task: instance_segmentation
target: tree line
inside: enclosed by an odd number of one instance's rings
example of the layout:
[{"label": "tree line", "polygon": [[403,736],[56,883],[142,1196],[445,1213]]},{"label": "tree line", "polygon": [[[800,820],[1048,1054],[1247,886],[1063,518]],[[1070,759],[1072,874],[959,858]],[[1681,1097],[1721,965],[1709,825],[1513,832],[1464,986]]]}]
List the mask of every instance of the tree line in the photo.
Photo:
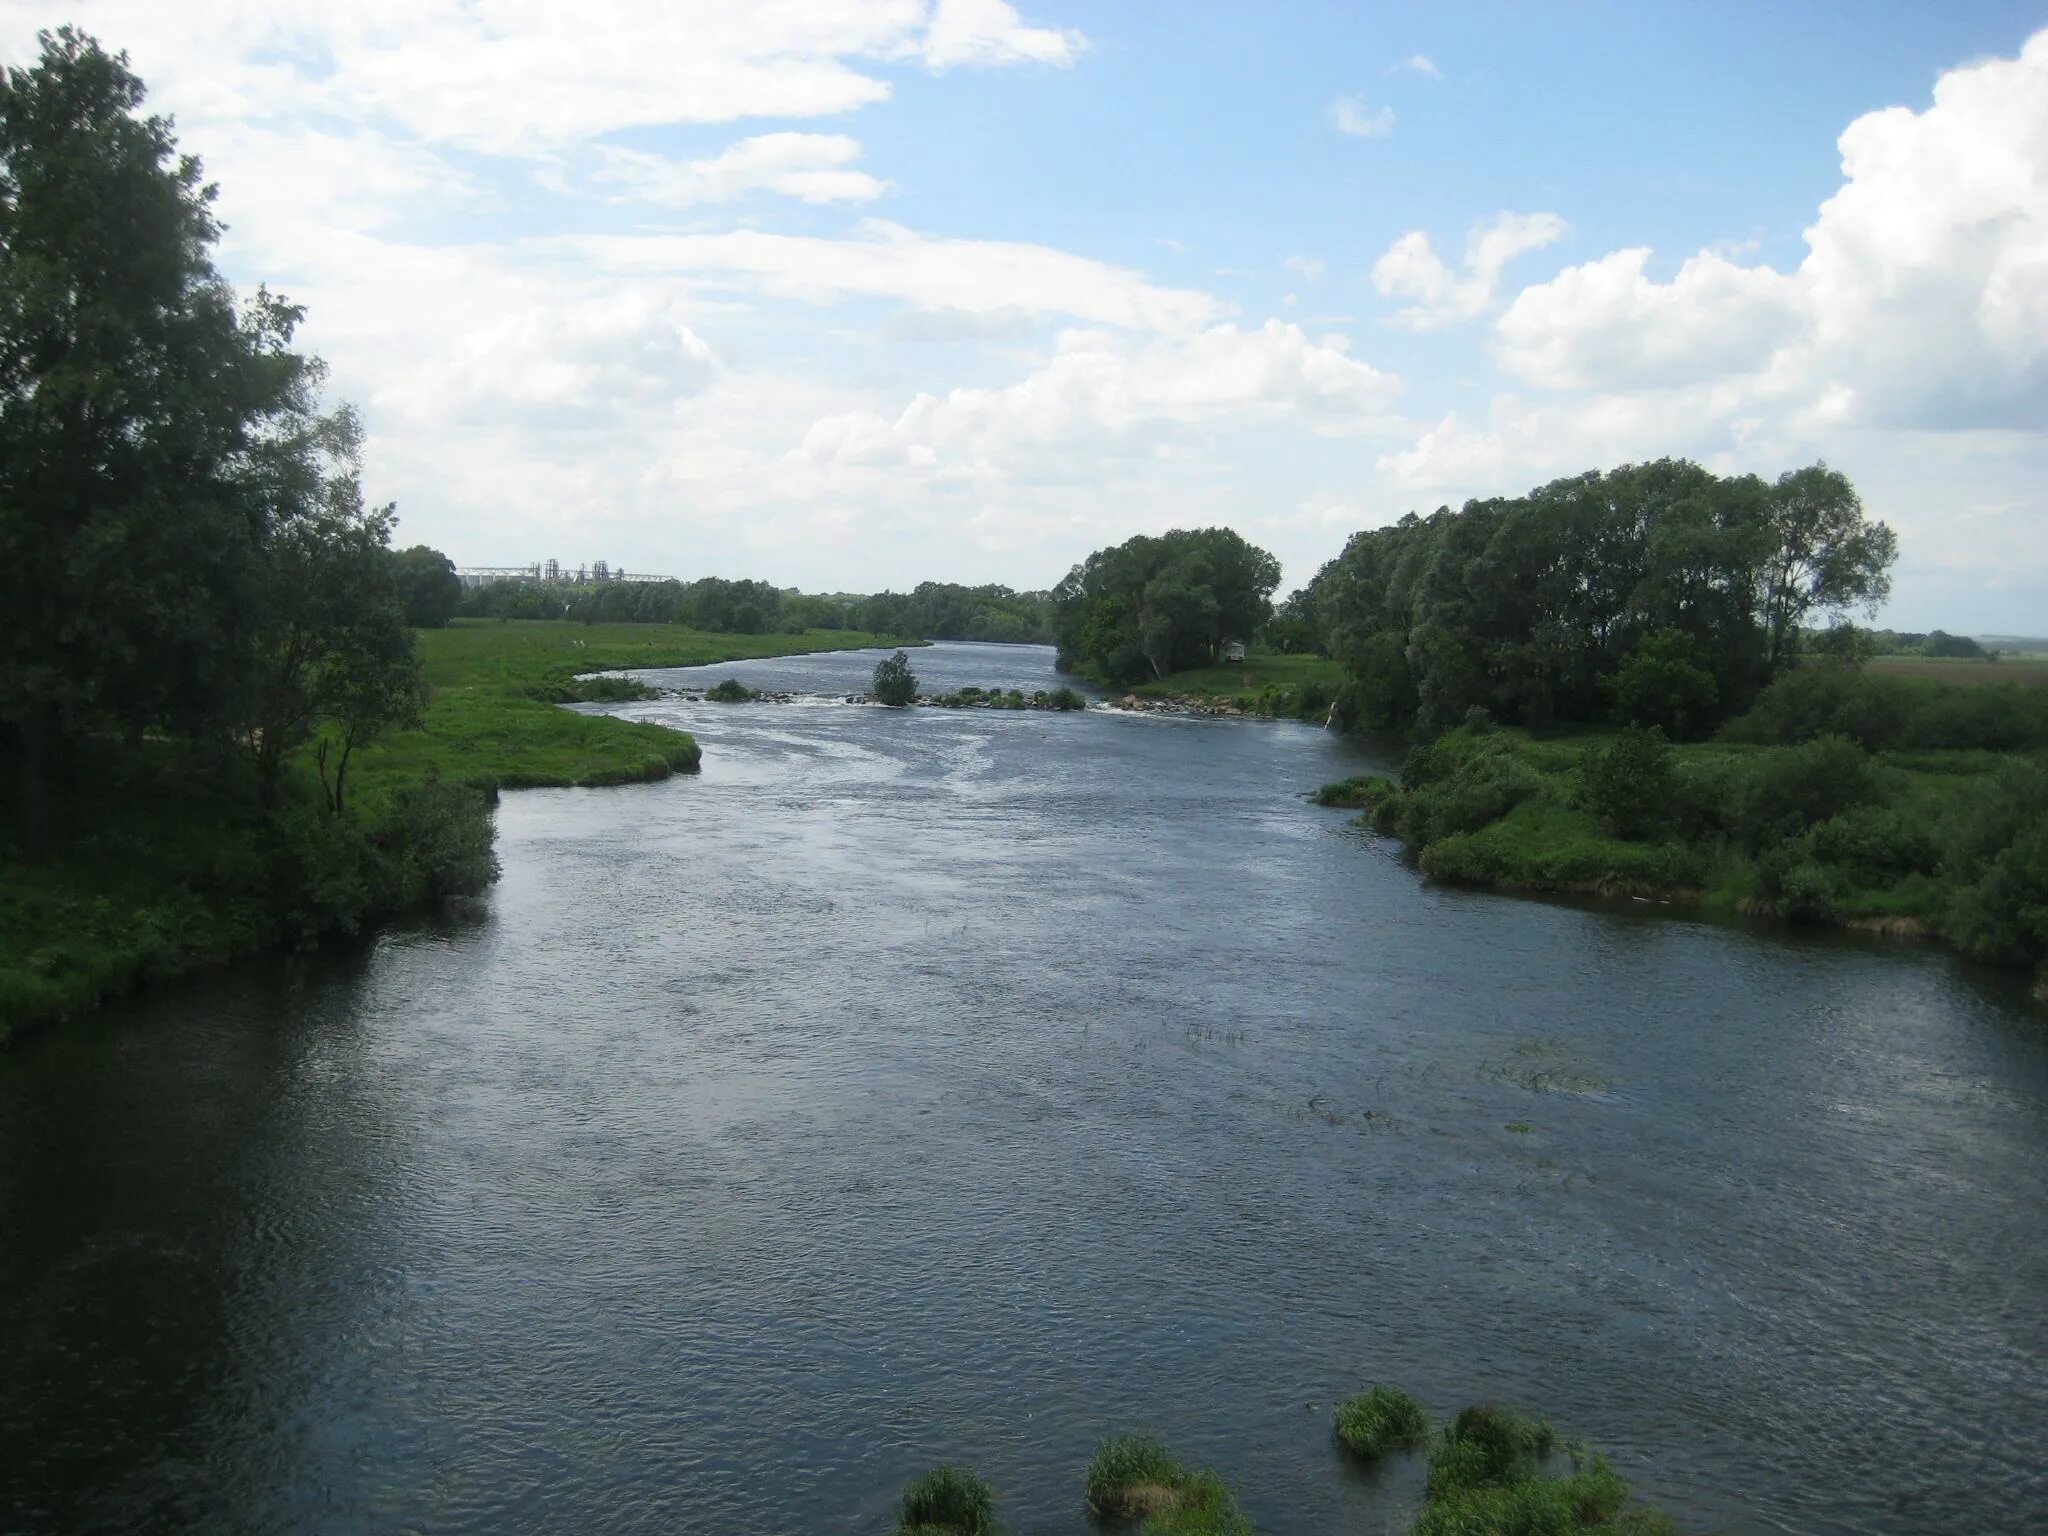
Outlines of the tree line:
[{"label": "tree line", "polygon": [[1062,670],[1087,672],[1107,682],[1138,682],[1221,661],[1227,644],[1252,642],[1268,621],[1280,574],[1278,559],[1228,528],[1209,528],[1140,536],[1095,552],[1069,572],[1051,595],[1051,626]]},{"label": "tree line", "polygon": [[460,594],[459,613],[477,618],[564,619],[581,622],[673,623],[718,633],[803,633],[813,629],[851,630],[934,639],[1036,644],[1050,638],[1047,594],[1015,591],[1006,586],[923,582],[909,593],[809,594],[763,581],[705,577],[694,581],[575,583],[517,580],[492,583]]},{"label": "tree line", "polygon": [[1813,621],[1884,601],[1897,543],[1890,528],[1868,517],[1847,478],[1821,463],[1767,481],[1754,475],[1718,476],[1694,463],[1667,459],[1560,479],[1519,497],[1485,499],[1357,534],[1282,611],[1291,633],[1342,661],[1351,681],[1343,709],[1359,725],[1435,732],[1480,709],[1496,720],[1534,727],[1617,718],[1689,737],[1746,710],[1771,679],[1814,646]]},{"label": "tree line", "polygon": [[52,794],[82,752],[170,739],[231,748],[253,768],[263,804],[275,804],[286,759],[311,740],[330,812],[345,809],[349,757],[383,729],[418,716],[424,691],[407,624],[404,564],[389,552],[394,509],[365,505],[358,471],[362,431],[351,409],[322,404],[323,365],[292,346],[302,310],[264,289],[242,302],[210,261],[220,230],[198,160],[179,152],[167,119],[142,113],[145,89],[120,56],[71,28],[43,35],[39,62],[0,76],[0,746],[16,770],[8,787],[18,829],[33,847],[47,830]]}]

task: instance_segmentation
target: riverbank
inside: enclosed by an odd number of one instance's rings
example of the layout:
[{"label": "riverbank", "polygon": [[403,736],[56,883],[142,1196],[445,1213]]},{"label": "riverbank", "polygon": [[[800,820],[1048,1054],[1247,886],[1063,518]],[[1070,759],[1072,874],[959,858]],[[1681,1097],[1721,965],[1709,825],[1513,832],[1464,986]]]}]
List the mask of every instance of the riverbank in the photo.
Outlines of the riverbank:
[{"label": "riverbank", "polygon": [[1113,706],[1138,711],[1229,718],[1293,718],[1324,724],[1346,678],[1340,662],[1322,656],[1255,653],[1244,662],[1172,673],[1168,677],[1119,689],[1116,685],[1102,684]]},{"label": "riverbank", "polygon": [[1499,890],[1624,896],[1740,915],[1943,941],[1974,959],[2034,970],[2037,997],[2048,998],[2048,770],[2028,755],[1970,751],[1868,752],[1837,736],[1788,747],[1709,743],[1669,746],[1653,734],[1626,731],[1539,741],[1519,731],[1465,728],[1411,751],[1399,782],[1368,775],[1323,786],[1318,803],[1361,810],[1365,824],[1400,841],[1419,872],[1437,880]]},{"label": "riverbank", "polygon": [[501,788],[637,783],[696,768],[700,749],[688,733],[559,707],[595,691],[576,680],[585,673],[867,647],[884,641],[859,632],[813,631],[800,635],[713,634],[667,626],[470,622],[418,634],[418,651],[431,690],[421,726],[362,749],[351,762],[349,813],[328,816],[313,768],[303,760],[288,764],[277,803],[263,806],[246,756],[229,748],[143,740],[81,755],[55,805],[49,848],[36,854],[10,848],[0,865],[0,1042],[22,1027],[72,1016],[127,990],[265,949],[358,931],[426,902],[479,892],[494,875],[487,806]]}]

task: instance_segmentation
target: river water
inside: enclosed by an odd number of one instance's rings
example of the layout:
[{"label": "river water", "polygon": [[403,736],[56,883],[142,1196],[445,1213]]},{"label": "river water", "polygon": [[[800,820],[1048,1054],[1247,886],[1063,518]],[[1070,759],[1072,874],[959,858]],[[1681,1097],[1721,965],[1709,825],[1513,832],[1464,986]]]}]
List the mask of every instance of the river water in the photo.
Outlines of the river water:
[{"label": "river water", "polygon": [[[352,953],[257,962],[132,1001],[0,1056],[0,1531],[887,1532],[902,1483],[943,1458],[983,1471],[1013,1532],[1082,1532],[1081,1471],[1100,1434],[1144,1426],[1225,1473],[1262,1531],[1385,1533],[1419,1494],[1418,1462],[1361,1475],[1331,1449],[1331,1404],[1374,1379],[1404,1384],[1436,1412],[1491,1398],[1547,1412],[1695,1530],[1825,1533],[2030,1532],[2048,1511],[2048,1040],[2011,985],[1932,952],[1719,926],[1644,907],[1579,907],[1434,888],[1305,790],[1371,762],[1370,750],[1294,723],[659,701],[618,712],[689,726],[706,747],[702,775],[633,788],[509,793],[498,812],[505,877],[479,912],[393,931]],[[1056,686],[1044,650],[942,645],[912,657],[926,685]],[[730,665],[653,677],[843,694],[863,688],[873,654]]]}]

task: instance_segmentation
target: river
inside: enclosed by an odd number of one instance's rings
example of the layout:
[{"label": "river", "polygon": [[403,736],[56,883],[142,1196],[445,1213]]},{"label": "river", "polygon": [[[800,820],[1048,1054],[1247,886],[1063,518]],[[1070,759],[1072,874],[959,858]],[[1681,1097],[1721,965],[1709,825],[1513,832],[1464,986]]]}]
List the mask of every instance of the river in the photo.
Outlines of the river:
[{"label": "river", "polygon": [[[1382,1532],[1419,1493],[1420,1460],[1360,1474],[1330,1444],[1332,1403],[1375,1379],[1404,1384],[1437,1413],[1489,1398],[1548,1413],[1694,1530],[1812,1533],[2031,1532],[2048,1509],[2048,1037],[2014,985],[1928,950],[1707,923],[1653,907],[1554,904],[1429,886],[1308,789],[1372,763],[1370,749],[1295,723],[663,701],[616,708],[698,733],[703,773],[642,787],[508,793],[498,813],[504,879],[480,908],[336,954],[258,961],[136,998],[0,1056],[0,1531],[885,1533],[903,1482],[941,1459],[982,1471],[1012,1532],[1086,1532],[1080,1477],[1098,1436],[1141,1426],[1224,1473],[1265,1533]],[[926,685],[1056,686],[1045,650],[947,645],[912,654]],[[734,664],[648,676],[839,694],[863,688],[874,654]]]}]

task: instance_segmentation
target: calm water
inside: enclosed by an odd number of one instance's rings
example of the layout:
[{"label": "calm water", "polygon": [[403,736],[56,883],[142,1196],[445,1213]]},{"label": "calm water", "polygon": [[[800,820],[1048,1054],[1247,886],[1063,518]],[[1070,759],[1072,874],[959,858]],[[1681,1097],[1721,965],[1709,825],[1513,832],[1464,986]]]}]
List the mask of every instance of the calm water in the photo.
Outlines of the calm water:
[{"label": "calm water", "polygon": [[[1098,1435],[1142,1424],[1227,1473],[1263,1531],[1384,1533],[1417,1492],[1419,1466],[1360,1476],[1329,1448],[1332,1401],[1374,1378],[1405,1383],[1439,1412],[1488,1396],[1547,1410],[1697,1530],[1812,1533],[2036,1530],[2048,1505],[2048,1042],[2008,987],[1927,952],[1756,934],[1641,909],[1592,910],[1423,887],[1382,845],[1299,797],[1360,763],[1360,749],[1303,726],[1125,717],[654,703],[620,711],[689,725],[707,747],[702,776],[628,789],[512,793],[498,812],[506,877],[479,914],[390,934],[356,954],[256,964],[115,1009],[0,1058],[0,1531],[884,1532],[903,1481],[943,1457],[982,1469],[1016,1532],[1081,1532],[1080,1473]],[[1047,652],[948,645],[913,658],[928,684],[1054,685]],[[728,665],[665,677],[841,692],[862,688],[873,655]]]}]

